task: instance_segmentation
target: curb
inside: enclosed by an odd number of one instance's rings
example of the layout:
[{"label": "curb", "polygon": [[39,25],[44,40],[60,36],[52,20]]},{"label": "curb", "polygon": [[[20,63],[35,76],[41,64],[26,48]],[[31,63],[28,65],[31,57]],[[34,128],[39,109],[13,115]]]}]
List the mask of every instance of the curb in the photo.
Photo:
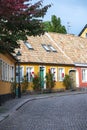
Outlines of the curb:
[{"label": "curb", "polygon": [[10,111],[4,114],[1,114],[0,117],[0,122],[1,122],[7,118],[11,115],[16,111],[18,110],[24,105],[30,101],[41,99],[49,98],[54,97],[58,97],[65,96],[74,95],[83,94],[87,94],[86,90],[85,92],[72,92],[58,93],[52,94],[52,93],[48,95],[41,95],[43,96],[34,97],[27,99],[23,99],[23,101],[22,101],[15,106],[15,107],[10,110],[8,110]]}]

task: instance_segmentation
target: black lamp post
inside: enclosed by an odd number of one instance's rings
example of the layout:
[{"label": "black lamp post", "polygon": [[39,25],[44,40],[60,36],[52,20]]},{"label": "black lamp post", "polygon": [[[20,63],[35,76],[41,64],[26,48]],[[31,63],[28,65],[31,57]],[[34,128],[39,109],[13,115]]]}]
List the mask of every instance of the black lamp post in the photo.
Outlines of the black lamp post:
[{"label": "black lamp post", "polygon": [[18,51],[16,55],[17,55],[18,62],[17,60],[18,66],[18,98],[21,98],[21,90],[20,77],[20,59],[19,59],[21,55],[20,51]]}]

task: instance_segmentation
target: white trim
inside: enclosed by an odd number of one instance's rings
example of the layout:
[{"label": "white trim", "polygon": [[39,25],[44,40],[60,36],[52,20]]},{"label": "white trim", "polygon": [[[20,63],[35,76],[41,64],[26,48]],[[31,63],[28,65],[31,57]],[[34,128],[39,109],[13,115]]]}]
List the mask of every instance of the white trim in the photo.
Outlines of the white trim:
[{"label": "white trim", "polygon": [[59,69],[63,69],[64,76],[65,78],[65,67],[58,67],[58,81],[61,82],[64,80],[62,78],[60,81],[59,76]]},{"label": "white trim", "polygon": [[[1,70],[1,75],[0,80],[3,81],[10,82],[12,77],[12,67],[14,68],[14,66],[15,65],[9,64],[3,60],[1,59],[0,59],[2,64],[1,67],[2,67]],[[13,77],[14,78],[15,77],[15,73],[13,72]],[[13,71],[15,70],[13,68]]]},{"label": "white trim", "polygon": [[75,66],[82,67],[87,67],[87,64],[81,63],[74,63]]},{"label": "white trim", "polygon": [[77,69],[73,68],[69,70],[69,74],[71,70],[72,71],[75,71],[76,75],[76,87],[79,87],[79,74]]},{"label": "white trim", "polygon": [[84,81],[82,77],[82,81],[83,83],[87,83],[87,73],[87,68],[81,68],[81,72],[83,77],[83,74],[82,70],[86,70],[85,74],[86,74],[85,76],[86,80],[85,79]]},{"label": "white trim", "polygon": [[[34,71],[34,66],[26,66],[26,76],[29,71],[30,68],[33,73]],[[31,78],[29,78],[30,75],[26,78],[28,78],[28,82],[33,82],[30,80]],[[34,74],[32,74],[32,79],[33,77],[34,79]],[[30,71],[30,73],[31,73],[31,72]]]},{"label": "white trim", "polygon": [[57,76],[58,78],[57,73],[57,67],[52,66],[52,67],[49,68],[51,69],[55,69],[55,81],[57,81]]}]

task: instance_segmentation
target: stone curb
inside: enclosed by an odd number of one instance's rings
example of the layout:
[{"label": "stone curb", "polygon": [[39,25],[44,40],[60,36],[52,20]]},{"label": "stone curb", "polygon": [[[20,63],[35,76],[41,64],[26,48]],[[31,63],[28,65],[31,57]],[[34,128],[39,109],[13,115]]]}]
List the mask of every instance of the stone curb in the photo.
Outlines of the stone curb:
[{"label": "stone curb", "polygon": [[49,98],[54,97],[58,97],[72,95],[85,94],[87,94],[86,90],[85,92],[67,92],[61,93],[57,93],[53,94],[55,93],[52,94],[52,93],[48,95],[45,95],[34,97],[31,98],[31,97],[28,99],[24,99],[13,108],[10,110],[8,111],[10,112],[5,113],[0,115],[0,122],[1,122],[7,118],[11,115],[16,111],[20,109],[23,105],[30,101],[41,99]]}]

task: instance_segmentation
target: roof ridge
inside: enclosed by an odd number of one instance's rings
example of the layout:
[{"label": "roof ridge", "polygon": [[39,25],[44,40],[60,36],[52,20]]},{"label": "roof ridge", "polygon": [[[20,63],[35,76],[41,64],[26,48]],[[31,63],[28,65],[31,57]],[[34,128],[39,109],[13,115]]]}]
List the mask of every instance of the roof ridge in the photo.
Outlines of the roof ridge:
[{"label": "roof ridge", "polygon": [[57,44],[54,39],[50,36],[50,34],[46,32],[45,35],[46,33],[46,35],[56,46],[64,55],[66,57],[72,62],[73,62],[70,57],[68,57],[64,51],[58,46],[58,42]]}]

